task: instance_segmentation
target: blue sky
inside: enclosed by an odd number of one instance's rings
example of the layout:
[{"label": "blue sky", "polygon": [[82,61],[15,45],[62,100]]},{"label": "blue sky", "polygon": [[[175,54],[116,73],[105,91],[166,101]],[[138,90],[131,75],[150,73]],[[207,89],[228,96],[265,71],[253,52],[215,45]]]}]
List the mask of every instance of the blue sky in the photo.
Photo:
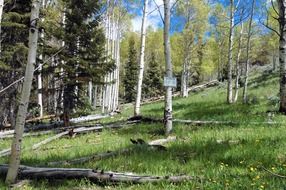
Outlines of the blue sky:
[{"label": "blue sky", "polygon": [[[160,7],[160,10],[162,15],[164,14],[163,9],[163,0],[150,0],[149,7],[149,11],[153,11],[148,17],[148,26],[152,26],[155,29],[162,28],[163,26],[162,20],[160,16],[160,14],[158,10],[154,10],[158,8],[157,7],[156,4]],[[143,2],[144,1],[140,0],[136,3],[138,4],[133,4],[133,7],[130,3],[129,12],[131,13],[135,15],[135,16],[132,20],[133,31],[140,31],[141,27],[142,17],[142,10]],[[171,17],[171,33],[173,33],[177,31],[181,31],[184,26],[184,19],[178,16],[177,16],[173,13]],[[214,3],[220,3],[225,6],[229,6],[229,0],[213,0]],[[241,0],[239,4],[244,4],[247,6],[251,6],[250,0]],[[256,6],[259,6],[262,2],[266,1],[264,0],[256,0]],[[173,5],[172,4],[177,0],[171,0],[171,6]],[[257,21],[259,16],[260,15],[256,15],[255,17]],[[269,4],[272,0],[266,0]],[[236,5],[238,0],[234,0]],[[155,4],[154,1],[157,3]]]}]

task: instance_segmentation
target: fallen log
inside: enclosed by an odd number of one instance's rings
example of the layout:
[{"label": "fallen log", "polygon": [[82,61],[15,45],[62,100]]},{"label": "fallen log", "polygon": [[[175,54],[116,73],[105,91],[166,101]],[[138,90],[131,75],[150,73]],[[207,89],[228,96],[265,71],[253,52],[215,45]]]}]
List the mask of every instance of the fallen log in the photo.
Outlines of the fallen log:
[{"label": "fallen log", "polygon": [[[55,133],[60,133],[64,131],[72,129],[81,128],[85,127],[86,128],[99,127],[98,130],[99,131],[103,129],[104,128],[119,128],[124,126],[125,125],[133,124],[138,122],[121,121],[119,122],[113,122],[106,125],[98,124],[90,125],[86,125],[82,126],[82,125],[67,127],[59,127],[61,128],[55,127],[54,129],[45,131],[35,132],[28,132],[32,130],[31,128],[29,129],[25,129],[23,136],[37,136],[54,132]],[[10,131],[0,132],[0,139],[11,138],[14,136],[14,130],[8,130]],[[47,128],[41,128],[44,129],[49,129]],[[84,133],[84,131],[81,132]]]},{"label": "fallen log", "polygon": [[[109,125],[111,126],[98,126],[98,125],[94,127],[84,127],[78,128],[73,130],[73,133],[86,133],[92,131],[100,131],[104,129],[105,128],[119,128],[123,126]],[[35,150],[42,146],[51,142],[57,139],[70,133],[70,130],[68,130],[63,132],[62,132],[46,139],[32,146],[31,150]],[[11,148],[10,148],[0,151],[0,157],[2,157],[10,155],[11,151]]]},{"label": "fallen log", "polygon": [[[134,149],[132,148],[127,148],[123,149],[114,151],[108,151],[104,153],[101,153],[90,156],[75,159],[62,161],[49,162],[45,164],[49,166],[66,165],[79,164],[87,162],[91,160],[93,160],[94,161],[112,157],[112,156],[116,156],[121,154],[125,154],[128,153]],[[162,144],[174,141],[176,140],[176,137],[169,137],[166,139],[160,139],[149,142],[147,145],[154,146],[162,145]]]},{"label": "fallen log", "polygon": [[[217,80],[213,80],[211,81],[210,81],[206,83],[190,87],[189,89],[188,87],[188,92],[200,90],[200,89],[212,87],[220,84],[221,83]],[[145,98],[142,102],[142,105],[152,103],[158,102],[164,100],[165,97],[163,96],[157,96],[159,97],[154,97],[146,99]],[[172,96],[173,97],[177,97],[181,95],[181,93],[179,92],[174,92]]]},{"label": "fallen log", "polygon": [[[41,117],[37,117],[29,119],[25,119],[27,120],[24,122],[28,124],[29,123],[37,122],[47,119],[51,119],[57,117],[54,115],[48,115]],[[11,124],[9,123],[4,126],[6,128],[10,128],[11,126]]]},{"label": "fallen log", "polygon": [[229,121],[218,121],[212,120],[206,121],[190,120],[174,119],[173,121],[177,123],[189,124],[198,125],[217,124],[216,125],[222,124],[223,125],[237,125],[244,124],[259,125],[264,125],[262,124],[271,125],[283,124],[279,122],[268,121],[270,122],[245,122]]},{"label": "fallen log", "polygon": [[[26,131],[31,131],[46,130],[55,129],[63,126],[63,121],[56,121],[56,122],[45,124],[40,124],[35,126],[29,127],[25,127]],[[70,119],[70,123],[75,124],[83,122],[92,121],[101,119],[109,117],[115,115],[114,113],[111,113],[107,115],[92,115],[86,116],[75,118]]]},{"label": "fallen log", "polygon": [[[59,179],[82,179],[84,178],[96,183],[137,183],[135,184],[142,183],[154,183],[163,182],[178,183],[186,181],[195,180],[200,180],[200,178],[191,176],[184,175],[176,176],[156,176],[140,175],[132,173],[123,173],[108,171],[88,169],[76,168],[52,168],[34,167],[30,167],[21,165],[19,169],[18,175],[18,179],[48,179],[52,180]],[[8,165],[0,165],[0,176],[5,178],[8,171]]]},{"label": "fallen log", "polygon": [[[63,132],[54,136],[48,138],[34,145],[33,145],[31,149],[34,150],[38,149],[39,147],[55,140],[69,133],[69,131],[64,131],[66,132]],[[0,157],[2,157],[7,156],[11,154],[11,148],[7,148],[7,149],[0,151]]]},{"label": "fallen log", "polygon": [[[282,122],[268,121],[262,122],[248,122],[230,121],[225,121],[207,120],[191,120],[177,119],[173,119],[173,122],[178,123],[186,124],[199,125],[206,125],[210,124],[219,125],[239,125],[243,124],[260,125],[272,125],[285,124]],[[128,119],[130,122],[134,122],[138,123],[143,122],[155,122],[162,123],[163,121],[163,119],[154,118],[141,116],[135,116],[137,117],[132,117]]]},{"label": "fallen log", "polygon": [[69,134],[69,131],[65,131],[65,132],[60,133],[54,136],[48,138],[32,146],[32,150],[35,150],[39,148],[39,147],[49,143],[50,142],[51,142],[65,135]]},{"label": "fallen log", "polygon": [[221,83],[217,80],[213,80],[211,81],[210,81],[206,83],[199,85],[188,88],[188,92],[192,91],[196,91],[201,89],[203,88],[207,88],[215,86]]},{"label": "fallen log", "polygon": [[[23,135],[24,137],[33,136],[37,136],[49,134],[54,132],[52,130],[48,130],[48,131],[35,132],[31,133],[24,133]],[[7,135],[0,136],[0,139],[13,138],[14,136],[14,134],[5,134]]]}]

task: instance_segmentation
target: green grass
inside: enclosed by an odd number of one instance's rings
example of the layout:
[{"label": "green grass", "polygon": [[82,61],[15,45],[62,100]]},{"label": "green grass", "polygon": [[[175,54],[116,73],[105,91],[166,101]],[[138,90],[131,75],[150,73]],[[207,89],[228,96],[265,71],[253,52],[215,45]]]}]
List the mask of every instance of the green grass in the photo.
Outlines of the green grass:
[{"label": "green grass", "polygon": [[[144,175],[177,175],[184,174],[202,177],[203,181],[190,181],[175,185],[167,183],[134,185],[130,184],[108,185],[98,185],[85,180],[49,181],[45,180],[35,181],[27,184],[23,189],[137,189],[231,189],[284,189],[286,185],[286,180],[275,177],[264,171],[262,166],[282,175],[286,175],[286,125],[282,124],[273,126],[265,125],[251,125],[250,122],[274,120],[282,123],[286,121],[285,116],[275,113],[272,117],[266,112],[276,110],[277,106],[268,99],[278,95],[278,74],[265,75],[255,74],[251,77],[249,93],[252,97],[256,96],[258,104],[244,105],[240,103],[229,105],[225,103],[226,95],[224,86],[214,87],[204,91],[190,94],[189,99],[175,98],[173,106],[174,118],[181,119],[235,121],[240,121],[241,125],[209,125],[197,126],[178,124],[174,124],[173,135],[177,136],[178,140],[172,143],[167,144],[168,151],[156,151],[141,147],[135,147],[133,151],[129,153],[98,161],[91,161],[80,165],[64,166],[65,167],[100,168],[105,170],[133,172]],[[28,149],[32,144],[40,141],[48,136],[25,138],[24,143],[25,148],[22,159],[22,163],[28,165],[44,165],[46,162],[76,158],[110,150],[117,150],[131,146],[129,140],[131,138],[141,138],[148,140],[163,138],[162,133],[163,125],[158,123],[140,124],[116,130],[105,130],[101,133],[91,133],[84,135],[79,135],[74,138],[63,138],[44,146],[36,151],[32,152]],[[163,111],[163,103],[159,102],[142,106],[142,115],[156,117],[162,117]],[[130,106],[125,108],[122,114],[103,120],[103,123],[114,121],[123,120],[132,115],[133,110]],[[0,149],[8,148],[11,142],[7,140],[0,140]],[[4,182],[0,180],[0,189],[6,189]],[[0,163],[7,163],[7,158],[1,158]],[[65,146],[73,146],[68,148]]]}]

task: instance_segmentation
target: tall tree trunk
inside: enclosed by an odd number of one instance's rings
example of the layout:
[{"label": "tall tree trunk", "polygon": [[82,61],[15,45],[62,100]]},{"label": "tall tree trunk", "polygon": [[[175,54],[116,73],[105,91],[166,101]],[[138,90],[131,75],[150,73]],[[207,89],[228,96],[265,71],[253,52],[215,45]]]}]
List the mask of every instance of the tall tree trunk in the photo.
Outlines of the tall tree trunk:
[{"label": "tall tree trunk", "polygon": [[[170,78],[173,77],[172,69],[171,56],[170,38],[169,34],[170,26],[170,0],[164,0],[164,51],[166,67],[166,77]],[[165,130],[165,134],[168,135],[169,135],[172,130],[172,87],[166,87],[165,102],[164,118]]]},{"label": "tall tree trunk", "polygon": [[117,109],[119,105],[119,93],[120,77],[120,33],[121,35],[120,24],[119,20],[118,18],[118,23],[117,28],[118,26],[116,37],[116,50],[117,54],[116,59],[116,87],[115,104],[115,109]]},{"label": "tall tree trunk", "polygon": [[88,84],[88,93],[89,101],[90,105],[92,105],[93,95],[92,91],[93,93],[93,86],[92,81],[89,81]]},{"label": "tall tree trunk", "polygon": [[222,44],[224,43],[220,43],[219,49],[220,47],[220,52],[218,56],[219,56],[218,59],[218,64],[217,73],[218,71],[217,76],[217,80],[220,81],[221,81],[222,78],[221,73],[222,58]]},{"label": "tall tree trunk", "polygon": [[2,54],[2,43],[1,45],[2,39],[2,19],[3,15],[2,17],[3,14],[4,0],[0,0],[0,58]]},{"label": "tall tree trunk", "polygon": [[142,92],[142,86],[144,70],[144,66],[145,50],[146,32],[146,27],[148,8],[148,0],[144,0],[144,4],[142,21],[141,32],[141,40],[140,55],[139,70],[138,75],[137,88],[137,92],[135,105],[134,114],[136,116],[140,115],[140,108]]},{"label": "tall tree trunk", "polygon": [[[39,66],[38,73],[39,71],[38,78],[38,103],[40,115],[40,117],[43,117],[43,104],[42,87],[43,89],[42,84],[42,69],[43,63],[42,65],[43,59],[43,53],[41,50],[41,54],[39,56]],[[42,28],[42,31],[40,33],[40,37],[43,42],[44,38],[44,31]],[[42,0],[42,8],[45,8],[45,0]],[[44,22],[44,20],[42,17],[41,22]],[[41,42],[41,44],[43,50],[43,45]]]},{"label": "tall tree trunk", "polygon": [[24,81],[22,90],[20,102],[16,118],[15,131],[11,148],[11,155],[9,163],[9,167],[6,180],[7,184],[15,183],[20,163],[21,145],[25,122],[30,95],[32,83],[34,70],[34,66],[36,63],[37,46],[38,40],[38,28],[37,30],[38,25],[37,23],[39,19],[40,0],[33,0],[32,2],[30,23],[29,38],[29,48],[27,64],[26,68]]},{"label": "tall tree trunk", "polygon": [[188,63],[189,59],[188,61],[188,56],[186,55],[183,65],[183,70],[181,76],[181,96],[184,97],[188,97]]},{"label": "tall tree trunk", "polygon": [[229,32],[229,39],[228,56],[228,77],[227,94],[227,102],[231,104],[232,102],[233,104],[232,84],[232,70],[233,52],[233,42],[234,34],[233,36],[234,22],[234,0],[230,0],[230,15]]},{"label": "tall tree trunk", "polygon": [[286,0],[278,0],[279,16],[280,35],[279,42],[279,53],[280,73],[280,106],[279,111],[285,114],[286,114],[286,9]]},{"label": "tall tree trunk", "polygon": [[243,102],[246,103],[247,103],[247,94],[248,82],[249,68],[250,60],[249,56],[250,52],[250,44],[252,28],[252,24],[254,11],[255,0],[252,0],[252,4],[250,18],[248,29],[247,43],[246,52],[246,59],[245,74],[245,78],[243,92]]},{"label": "tall tree trunk", "polygon": [[243,35],[243,31],[244,27],[242,26],[244,26],[242,20],[241,23],[241,29],[239,38],[238,47],[238,52],[236,60],[236,70],[235,87],[235,93],[234,97],[233,102],[237,102],[238,97],[239,87],[240,71],[240,65],[239,65],[241,53],[241,49],[242,49],[241,47]]}]

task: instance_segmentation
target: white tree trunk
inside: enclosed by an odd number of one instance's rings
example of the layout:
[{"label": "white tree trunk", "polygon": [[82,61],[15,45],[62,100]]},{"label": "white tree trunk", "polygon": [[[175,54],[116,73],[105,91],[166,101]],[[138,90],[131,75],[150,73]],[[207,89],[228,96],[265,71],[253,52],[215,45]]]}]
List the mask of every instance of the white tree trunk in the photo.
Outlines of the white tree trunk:
[{"label": "white tree trunk", "polygon": [[279,46],[279,53],[280,73],[280,106],[279,111],[285,114],[286,112],[286,10],[286,0],[278,0],[279,16],[280,33]]},{"label": "white tree trunk", "polygon": [[117,40],[116,46],[116,50],[117,54],[116,59],[116,66],[117,64],[116,71],[116,87],[115,104],[115,109],[117,109],[119,105],[119,90],[120,78],[120,74],[119,76],[120,72],[120,35],[121,33],[120,28],[120,24],[118,19],[118,27],[116,37],[116,42]]},{"label": "white tree trunk", "polygon": [[[170,0],[164,0],[164,51],[166,67],[166,77],[173,77],[172,69],[171,56],[170,38],[169,34],[170,26]],[[169,135],[172,130],[172,87],[166,87],[165,102],[164,118],[165,130],[165,134],[168,135]]]},{"label": "white tree trunk", "polygon": [[2,20],[3,10],[4,4],[4,0],[0,0],[0,57],[2,53],[2,42],[1,44],[2,40]]},{"label": "white tree trunk", "polygon": [[98,87],[96,84],[93,89],[93,98],[92,102],[93,104],[93,108],[96,109],[97,105],[97,95]]},{"label": "white tree trunk", "polygon": [[9,163],[9,167],[7,175],[6,182],[8,184],[14,183],[16,180],[20,162],[21,147],[22,139],[24,128],[26,116],[29,100],[31,89],[33,77],[34,70],[34,66],[36,63],[37,46],[38,40],[38,35],[37,22],[39,18],[40,0],[33,0],[31,10],[30,26],[29,35],[29,48],[27,64],[26,68],[24,81],[22,90],[20,102],[16,118],[15,133],[12,144],[11,149],[11,155]]},{"label": "white tree trunk", "polygon": [[92,92],[93,90],[93,86],[92,81],[89,81],[88,86],[88,92],[89,102],[91,106],[92,104],[93,96]]},{"label": "white tree trunk", "polygon": [[234,34],[233,36],[234,22],[234,0],[230,0],[230,15],[229,32],[229,39],[228,56],[228,77],[227,94],[227,102],[229,103],[233,103],[232,83],[232,71],[233,53],[233,42]]},{"label": "white tree trunk", "polygon": [[142,91],[142,86],[144,70],[145,49],[146,33],[147,18],[148,10],[148,0],[144,0],[144,4],[142,21],[141,30],[141,38],[140,55],[139,68],[138,75],[137,88],[137,92],[135,104],[134,115],[136,116],[140,115],[140,110]]},{"label": "white tree trunk", "polygon": [[245,78],[243,92],[243,102],[246,103],[247,103],[247,94],[248,82],[249,68],[250,60],[249,56],[250,52],[250,43],[251,37],[253,16],[254,12],[255,0],[252,0],[252,4],[250,18],[248,29],[247,43],[246,52],[246,59],[245,74]]},{"label": "white tree trunk", "polygon": [[[40,115],[40,117],[43,117],[43,107],[42,92],[42,63],[40,63],[39,66],[38,73],[39,71],[38,78],[38,104],[40,111],[39,109]],[[39,60],[41,61],[43,60],[42,56],[43,57],[42,53],[39,57]]]},{"label": "white tree trunk", "polygon": [[[43,54],[41,51],[41,54],[39,56],[39,66],[38,73],[39,71],[38,78],[38,104],[40,111],[39,109],[40,115],[40,117],[43,117],[43,103],[42,88],[43,88],[42,85],[42,69],[43,63],[42,65],[43,59]],[[44,39],[44,30],[42,30],[40,34],[40,37],[43,41]],[[42,8],[45,8],[45,0],[42,0]],[[44,22],[44,18],[41,18],[41,22]]]},{"label": "white tree trunk", "polygon": [[241,25],[241,29],[239,38],[238,47],[238,52],[236,62],[236,72],[235,87],[235,93],[234,97],[233,102],[237,102],[239,89],[239,85],[240,71],[240,67],[239,65],[241,53],[241,49],[242,49],[241,47],[243,35],[243,30],[244,26],[242,21]]},{"label": "white tree trunk", "polygon": [[185,53],[187,54],[184,56],[186,56],[183,64],[183,70],[181,76],[181,96],[184,97],[188,97],[188,83],[189,77],[188,79],[189,72],[189,67],[188,69],[189,62],[188,64],[189,60],[188,57],[190,56],[186,55],[189,53]]}]

